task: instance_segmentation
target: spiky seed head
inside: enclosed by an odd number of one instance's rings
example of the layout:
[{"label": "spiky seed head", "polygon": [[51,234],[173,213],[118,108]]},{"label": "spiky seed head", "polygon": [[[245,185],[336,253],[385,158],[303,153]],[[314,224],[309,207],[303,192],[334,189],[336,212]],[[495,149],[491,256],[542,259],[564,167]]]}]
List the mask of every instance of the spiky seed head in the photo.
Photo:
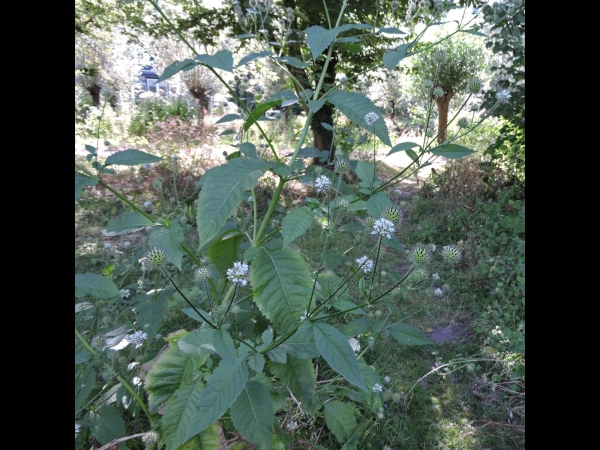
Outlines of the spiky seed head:
[{"label": "spiky seed head", "polygon": [[334,169],[336,173],[345,173],[348,169],[349,168],[349,164],[347,160],[345,159],[339,158],[335,161],[334,165]]},{"label": "spiky seed head", "polygon": [[441,49],[439,49],[435,51],[433,55],[433,58],[435,62],[440,63],[445,62],[447,55],[446,56],[446,51]]},{"label": "spiky seed head", "polygon": [[432,89],[434,86],[434,84],[432,80],[431,80],[428,79],[423,82],[423,87],[426,89]]},{"label": "spiky seed head", "polygon": [[168,256],[167,252],[161,247],[154,246],[148,250],[145,256],[150,263],[155,267],[160,267],[166,263]]},{"label": "spiky seed head", "polygon": [[382,217],[390,221],[395,224],[397,224],[400,220],[400,212],[398,208],[392,206],[385,208],[382,212]]},{"label": "spiky seed head", "polygon": [[444,261],[451,263],[459,262],[462,256],[461,251],[456,245],[448,245],[443,247],[441,252],[443,257]]},{"label": "spiky seed head", "polygon": [[198,281],[203,281],[209,278],[211,274],[209,269],[206,267],[200,267],[195,271],[194,276]]},{"label": "spiky seed head", "polygon": [[469,120],[465,117],[463,117],[458,120],[458,123],[457,123],[460,128],[468,128],[469,126]]},{"label": "spiky seed head", "polygon": [[467,85],[467,89],[469,93],[474,94],[475,94],[479,93],[482,87],[482,85],[481,81],[477,79],[472,79],[474,80],[469,81]]},{"label": "spiky seed head", "polygon": [[436,97],[441,97],[444,93],[443,88],[439,86],[438,86],[434,88],[433,93]]},{"label": "spiky seed head", "polygon": [[421,243],[417,243],[412,248],[409,253],[409,257],[413,263],[418,264],[425,264],[430,261],[431,257],[431,250],[428,246]]},{"label": "spiky seed head", "polygon": [[376,219],[374,217],[370,216],[366,218],[366,225],[369,227],[373,227],[375,225]]}]

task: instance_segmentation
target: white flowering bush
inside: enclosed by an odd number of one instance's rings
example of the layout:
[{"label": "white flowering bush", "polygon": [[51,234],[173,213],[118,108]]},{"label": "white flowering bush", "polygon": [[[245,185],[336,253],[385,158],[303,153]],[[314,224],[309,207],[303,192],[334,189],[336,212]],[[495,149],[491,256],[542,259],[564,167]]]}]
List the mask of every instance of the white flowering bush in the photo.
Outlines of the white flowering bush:
[{"label": "white flowering bush", "polygon": [[[149,425],[143,439],[159,448],[219,448],[220,420],[226,415],[237,433],[261,449],[282,448],[286,433],[296,433],[319,415],[343,448],[358,449],[360,434],[358,407],[383,420],[382,379],[363,357],[377,339],[390,337],[405,345],[432,345],[432,341],[422,332],[392,314],[365,315],[364,309],[394,301],[393,296],[432,276],[423,266],[431,249],[420,246],[415,251],[411,270],[384,289],[380,282],[382,253],[398,258],[406,252],[397,235],[401,217],[387,194],[412,172],[438,157],[459,158],[474,152],[457,144],[433,145],[434,140],[393,146],[381,111],[364,95],[319,83],[316,91],[300,85],[298,93],[287,89],[259,103],[253,111],[245,108],[244,115],[226,114],[220,122],[242,120],[244,131],[254,127],[264,139],[270,155],[258,156],[255,143],[239,138],[237,154],[228,155],[226,163],[207,170],[197,182],[196,221],[192,240],[184,233],[176,215],[158,218],[102,179],[116,167],[158,163],[162,159],[140,150],[120,150],[101,161],[94,147],[87,146],[92,169],[76,164],[76,200],[85,186],[101,185],[131,208],[107,223],[107,233],[148,228],[148,251],[137,256],[142,273],[139,292],[127,299],[135,307],[136,323],[102,323],[102,340],[85,335],[77,324],[116,301],[125,301],[125,296],[109,277],[90,273],[76,275],[76,417],[90,405],[94,379],[116,379],[115,395],[134,417]],[[377,160],[338,162],[336,171],[305,163],[315,156],[305,143],[313,116],[328,103],[393,152],[406,151],[413,161],[409,168],[385,182],[377,176]],[[222,81],[221,72],[232,73],[252,60],[268,58],[293,78],[293,67],[315,64],[322,54],[328,62],[334,46],[345,42],[348,30],[361,29],[376,35],[374,25],[350,23],[345,1],[328,30],[316,24],[302,31],[306,38],[306,60],[281,56],[266,48],[242,58],[234,68],[232,51],[225,49],[176,62],[164,69],[162,81],[182,70],[201,65]],[[260,124],[265,112],[283,103],[299,103],[308,110],[304,126],[290,155],[279,155]],[[236,2],[234,12],[257,40],[264,43],[262,24],[275,20],[285,42],[294,10],[279,18],[270,1],[253,1],[246,11]],[[85,418],[100,440],[125,427],[114,405],[91,408]],[[322,224],[323,252],[319,261],[308,261],[290,245],[302,236],[317,222]],[[314,187],[319,198],[308,198],[297,208],[281,201],[283,188],[292,182]],[[359,232],[370,254],[346,256],[336,250],[336,235]],[[163,315],[174,303],[185,308],[170,311],[195,320],[189,329],[161,329]],[[382,62],[391,72],[418,42],[409,41],[385,52]],[[266,175],[273,179],[274,187],[267,209],[258,214],[255,188]],[[350,263],[334,270],[321,270],[326,252]],[[322,361],[318,376],[327,371],[335,374],[326,390],[317,384],[316,360]],[[448,245],[441,250],[449,263],[460,262],[460,249]],[[296,412],[288,417],[280,411],[288,395],[296,405]],[[250,210],[243,220],[231,220],[241,206]],[[352,171],[358,186],[347,185],[342,175]],[[350,212],[363,219],[346,225],[342,218]],[[287,212],[281,223],[273,220],[277,208]],[[370,334],[368,345],[360,346],[359,335]],[[93,359],[98,367],[83,364]],[[499,93],[502,102],[510,96]],[[150,279],[155,289],[148,289]]]}]

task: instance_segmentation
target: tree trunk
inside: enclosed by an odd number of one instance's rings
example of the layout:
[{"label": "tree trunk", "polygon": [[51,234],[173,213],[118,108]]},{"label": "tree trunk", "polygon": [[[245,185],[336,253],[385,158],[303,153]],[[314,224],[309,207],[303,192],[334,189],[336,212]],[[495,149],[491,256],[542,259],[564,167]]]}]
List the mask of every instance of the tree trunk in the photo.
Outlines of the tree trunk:
[{"label": "tree trunk", "polygon": [[437,106],[438,112],[438,130],[439,134],[437,140],[439,145],[446,141],[447,132],[446,128],[448,123],[448,115],[449,105],[450,101],[453,96],[453,91],[451,87],[447,88],[443,87],[445,94],[444,94],[436,99]]},{"label": "tree trunk", "polygon": [[[328,166],[335,158],[335,146],[333,140],[333,131],[325,129],[320,123],[326,123],[333,126],[333,121],[334,105],[327,103],[313,115],[311,122],[311,128],[313,132],[313,146],[319,150],[324,150],[330,152],[328,159],[322,162],[317,158],[313,158],[313,163],[322,166]],[[337,55],[333,52],[326,73],[322,93],[330,88],[335,83],[335,79],[337,60]],[[319,60],[317,60],[317,75],[321,72],[323,63],[319,64]]]},{"label": "tree trunk", "polygon": [[87,86],[87,90],[92,97],[93,102],[94,106],[99,107],[100,107],[100,94],[102,89],[101,86],[97,85],[98,84],[94,84],[88,87]]},{"label": "tree trunk", "polygon": [[206,94],[207,89],[199,85],[193,85],[188,87],[189,92],[193,95],[192,96],[199,102],[200,110],[202,117],[204,116],[209,104],[207,95]]}]

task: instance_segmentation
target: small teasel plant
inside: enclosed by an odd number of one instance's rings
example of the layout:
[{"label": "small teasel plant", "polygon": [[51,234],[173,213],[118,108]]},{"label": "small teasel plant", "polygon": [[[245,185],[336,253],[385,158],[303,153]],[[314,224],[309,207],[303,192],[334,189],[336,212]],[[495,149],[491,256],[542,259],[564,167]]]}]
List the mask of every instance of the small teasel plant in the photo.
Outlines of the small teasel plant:
[{"label": "small teasel plant", "polygon": [[[425,333],[400,320],[393,308],[378,309],[397,300],[398,289],[414,287],[433,279],[429,267],[433,250],[421,243],[409,251],[411,267],[407,274],[383,284],[383,253],[401,256],[406,252],[397,235],[402,217],[386,193],[436,157],[462,157],[474,152],[457,144],[434,145],[435,139],[392,146],[382,112],[365,96],[325,82],[334,47],[354,40],[347,40],[349,30],[361,30],[377,39],[374,24],[343,23],[350,17],[344,0],[336,17],[329,17],[328,30],[318,25],[295,31],[293,19],[300,11],[276,9],[270,1],[252,0],[246,10],[236,1],[233,7],[241,26],[264,50],[245,56],[234,69],[232,52],[224,48],[211,55],[200,53],[181,35],[196,57],[167,66],[160,81],[197,64],[208,68],[238,102],[244,114],[227,114],[221,121],[241,121],[237,151],[229,154],[225,163],[207,170],[197,183],[196,222],[193,240],[183,229],[176,213],[158,219],[105,181],[113,166],[157,163],[163,159],[133,148],[114,153],[100,163],[95,149],[90,148],[91,169],[76,163],[76,200],[85,186],[100,185],[132,208],[107,223],[108,233],[146,228],[148,249],[137,258],[142,275],[139,293],[128,300],[111,278],[91,273],[76,274],[76,440],[87,431],[103,442],[126,428],[117,408],[124,405],[128,415],[146,427],[138,432],[146,446],[175,448],[219,448],[219,436],[225,426],[262,450],[284,445],[304,428],[320,419],[342,447],[358,449],[365,430],[373,424],[359,410],[382,416],[384,384],[375,368],[368,365],[364,357],[376,339],[390,336],[405,345],[433,345]],[[306,162],[321,156],[306,146],[308,132],[322,108],[337,108],[373,140],[372,161],[353,161],[325,152],[333,170]],[[250,109],[221,76],[259,58],[271,58],[297,85],[297,90],[281,92]],[[308,113],[292,154],[281,157],[259,121],[266,111],[284,102],[302,105]],[[385,183],[377,174],[378,162],[375,138],[390,149],[388,154],[406,150],[413,163]],[[318,222],[322,225],[322,249],[316,261],[308,261],[291,246]],[[314,189],[315,194],[298,207],[282,206],[282,191],[292,181]],[[385,53],[381,64],[391,70],[416,47],[417,38]],[[267,174],[274,184],[267,210],[257,211],[255,190]],[[360,255],[337,247],[340,236],[352,233],[371,251]],[[294,68],[313,65],[317,74],[316,90],[302,84]],[[303,60],[285,54],[286,42],[298,35],[305,36]],[[178,328],[162,328],[165,311],[194,320]],[[244,140],[252,127],[263,137],[267,154],[257,155],[256,145]],[[453,264],[460,260],[460,251],[450,245],[438,250],[443,263]],[[272,26],[279,30],[278,54],[269,48]],[[348,185],[342,177],[352,171],[358,186]],[[167,23],[172,23],[155,0],[149,0]],[[431,86],[433,96],[443,95],[438,86]],[[133,315],[130,307],[118,307],[126,301],[135,305]],[[357,337],[370,335],[362,348]],[[95,380],[112,380],[96,389]],[[348,214],[362,220],[344,222]],[[417,8],[408,17],[424,13]],[[243,214],[239,205],[251,205]],[[99,316],[109,309],[114,316]],[[327,364],[316,369],[317,359]],[[273,220],[283,210],[282,221]],[[505,92],[498,101],[511,97]]]}]

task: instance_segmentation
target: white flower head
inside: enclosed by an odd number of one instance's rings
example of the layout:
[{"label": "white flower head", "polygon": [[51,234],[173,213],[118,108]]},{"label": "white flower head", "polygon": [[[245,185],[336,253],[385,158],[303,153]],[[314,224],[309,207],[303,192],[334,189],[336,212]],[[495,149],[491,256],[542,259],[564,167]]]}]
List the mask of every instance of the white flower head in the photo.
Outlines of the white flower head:
[{"label": "white flower head", "polygon": [[437,288],[434,290],[434,294],[437,296],[442,296],[443,293],[442,290],[443,289]]},{"label": "white flower head", "polygon": [[348,341],[351,347],[354,352],[359,352],[361,348],[360,344],[358,340],[354,338],[350,338]]},{"label": "white flower head", "polygon": [[75,424],[75,436],[76,438],[80,430],[81,426],[80,424],[76,423]]},{"label": "white flower head", "polygon": [[391,240],[392,235],[395,231],[395,226],[391,221],[384,218],[379,218],[381,219],[376,220],[373,226],[373,231],[370,233],[386,237]]},{"label": "white flower head", "polygon": [[367,258],[367,256],[363,256],[357,259],[356,258],[356,262],[361,266],[364,273],[368,273],[372,271],[373,269],[373,262],[372,260]]},{"label": "white flower head", "polygon": [[150,444],[148,443],[156,442],[158,439],[158,434],[154,431],[147,431],[142,438],[142,442]]},{"label": "white flower head", "polygon": [[304,321],[307,317],[307,311],[306,309],[300,317],[301,321]]},{"label": "white flower head", "polygon": [[136,386],[140,386],[142,383],[142,379],[136,376],[132,380],[133,385]]},{"label": "white flower head", "polygon": [[234,283],[238,283],[245,287],[248,282],[248,272],[249,268],[248,265],[240,261],[236,261],[238,262],[234,262],[233,268],[227,269],[227,276],[230,281]]},{"label": "white flower head", "polygon": [[389,384],[390,382],[391,384],[391,377],[387,376],[384,377],[384,382]]},{"label": "white flower head", "polygon": [[373,392],[382,392],[383,388],[379,383],[376,383],[373,387]]},{"label": "white flower head", "polygon": [[126,339],[128,343],[134,344],[136,348],[140,347],[143,343],[143,341],[147,339],[147,333],[146,333],[142,331],[137,331],[132,334],[127,336],[126,335],[125,341]]},{"label": "white flower head", "polygon": [[439,274],[437,273],[433,273],[432,276],[432,278],[436,279],[434,280],[439,280],[440,278]]},{"label": "white flower head", "polygon": [[103,246],[105,249],[109,249],[113,246],[109,243],[104,243]]},{"label": "white flower head", "polygon": [[507,90],[503,90],[498,92],[497,91],[496,96],[497,100],[501,103],[508,103],[509,99],[510,101],[511,96],[510,92]]},{"label": "white flower head", "polygon": [[298,426],[298,423],[295,421],[290,421],[286,426],[287,430],[291,431],[295,430]]},{"label": "white flower head", "polygon": [[318,193],[319,193],[326,190],[330,187],[332,183],[330,179],[325,175],[321,175],[315,180],[314,184]]},{"label": "white flower head", "polygon": [[367,113],[364,118],[365,121],[368,126],[372,126],[379,118],[379,114],[378,116],[375,112],[370,111],[372,112]]},{"label": "white flower head", "polygon": [[126,299],[130,298],[131,294],[129,289],[121,289],[120,291],[122,299]]}]

